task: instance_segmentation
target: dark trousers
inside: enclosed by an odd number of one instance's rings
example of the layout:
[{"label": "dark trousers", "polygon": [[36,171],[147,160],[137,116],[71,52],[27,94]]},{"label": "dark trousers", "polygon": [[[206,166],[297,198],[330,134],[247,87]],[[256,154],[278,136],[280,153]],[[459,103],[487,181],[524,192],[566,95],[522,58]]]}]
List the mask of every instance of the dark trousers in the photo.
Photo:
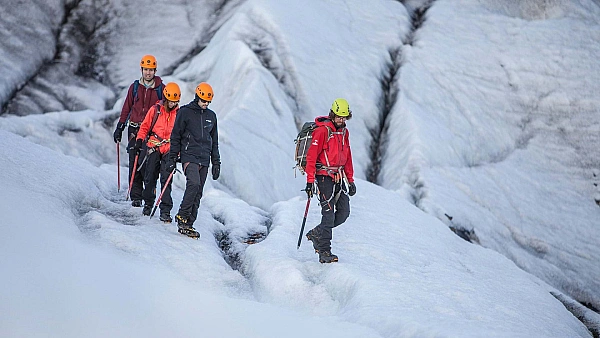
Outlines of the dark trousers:
[{"label": "dark trousers", "polygon": [[[145,153],[143,148],[138,159],[138,168],[136,168],[136,171],[131,189],[130,196],[131,200],[142,200],[143,185],[144,175],[144,169],[145,165],[139,168],[140,163],[142,163]],[[129,126],[128,129],[128,139],[127,150],[129,157],[129,176],[128,185],[131,181],[131,179],[136,155],[134,149],[137,133],[139,129]]]},{"label": "dark trousers", "polygon": [[182,201],[179,208],[178,214],[183,218],[188,220],[188,224],[192,225],[196,220],[201,198],[202,198],[203,188],[206,181],[208,171],[208,167],[193,163],[184,164],[184,171],[186,178],[186,187]]},{"label": "dark trousers", "polygon": [[144,182],[143,197],[146,205],[153,205],[156,197],[156,189],[157,181],[160,175],[161,190],[165,189],[159,206],[161,214],[169,214],[173,206],[173,203],[171,195],[171,181],[165,186],[167,180],[170,174],[167,170],[166,165],[166,161],[168,158],[168,154],[161,154],[158,150],[150,152],[150,148],[146,157]]},{"label": "dark trousers", "polygon": [[321,207],[321,211],[322,217],[321,222],[314,230],[318,239],[317,249],[320,251],[331,251],[332,229],[345,222],[350,213],[349,196],[343,191],[340,183],[335,183],[330,176],[317,175],[316,180],[319,190],[319,199]]}]

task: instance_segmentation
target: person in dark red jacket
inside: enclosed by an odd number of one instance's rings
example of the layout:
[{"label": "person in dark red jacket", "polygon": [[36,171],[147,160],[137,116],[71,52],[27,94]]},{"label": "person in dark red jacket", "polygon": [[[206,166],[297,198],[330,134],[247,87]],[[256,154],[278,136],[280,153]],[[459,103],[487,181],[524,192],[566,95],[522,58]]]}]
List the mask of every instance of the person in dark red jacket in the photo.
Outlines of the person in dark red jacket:
[{"label": "person in dark red jacket", "polygon": [[172,171],[168,171],[167,165],[170,147],[170,140],[171,134],[176,118],[181,92],[179,87],[175,82],[170,82],[164,86],[163,95],[164,99],[154,105],[149,109],[147,114],[139,129],[135,146],[135,153],[140,154],[142,149],[143,141],[146,141],[146,154],[143,196],[144,202],[143,215],[150,216],[156,196],[156,189],[157,181],[160,173],[161,191],[164,187],[164,193],[161,200],[160,207],[160,220],[167,223],[172,223],[170,212],[173,206],[173,202],[171,196],[171,180],[167,185],[166,182]]},{"label": "person in dark red jacket", "polygon": [[[143,121],[148,111],[159,99],[159,95],[162,96],[162,81],[160,77],[155,75],[157,68],[156,58],[151,55],[145,55],[140,62],[142,77],[138,80],[134,81],[129,88],[128,93],[123,105],[119,120],[113,135],[115,143],[121,142],[122,134],[127,124],[128,126],[127,141],[127,150],[129,154],[129,180],[131,180],[135,158],[134,148],[139,127]],[[136,174],[131,189],[130,196],[132,200],[132,206],[137,207],[142,207],[143,176],[144,168],[141,168]],[[138,164],[143,161],[143,152],[138,159]]]},{"label": "person in dark red jacket", "polygon": [[319,262],[324,263],[338,262],[338,257],[331,252],[332,229],[343,223],[348,218],[350,213],[349,196],[353,196],[356,192],[353,173],[352,157],[349,140],[349,133],[346,127],[346,123],[352,116],[348,103],[345,99],[338,98],[333,103],[329,115],[315,118],[315,122],[318,126],[313,132],[311,145],[308,150],[306,160],[307,185],[305,190],[310,199],[313,195],[315,181],[318,187],[318,196],[322,210],[322,222],[306,234],[308,240],[312,241],[314,249],[319,255]]}]

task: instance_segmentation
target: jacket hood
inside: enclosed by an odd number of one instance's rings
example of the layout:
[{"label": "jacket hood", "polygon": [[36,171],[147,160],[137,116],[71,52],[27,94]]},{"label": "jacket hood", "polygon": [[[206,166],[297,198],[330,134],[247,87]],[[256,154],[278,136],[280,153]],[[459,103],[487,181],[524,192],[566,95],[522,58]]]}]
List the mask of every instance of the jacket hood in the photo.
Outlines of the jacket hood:
[{"label": "jacket hood", "polygon": [[315,118],[315,122],[317,125],[318,126],[327,126],[331,128],[332,130],[336,130],[336,128],[332,121],[330,120],[328,116],[320,116]]},{"label": "jacket hood", "polygon": [[187,107],[196,111],[200,112],[204,110],[210,110],[209,108],[203,109],[199,106],[197,100],[192,100],[194,101],[190,101],[185,107]]}]

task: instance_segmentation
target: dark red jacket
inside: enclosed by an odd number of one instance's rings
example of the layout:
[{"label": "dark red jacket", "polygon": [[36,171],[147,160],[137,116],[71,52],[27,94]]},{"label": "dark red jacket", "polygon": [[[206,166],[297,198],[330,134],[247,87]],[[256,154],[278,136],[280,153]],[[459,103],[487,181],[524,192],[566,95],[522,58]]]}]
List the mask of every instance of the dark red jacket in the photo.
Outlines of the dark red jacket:
[{"label": "dark red jacket", "polygon": [[162,79],[158,76],[154,76],[154,88],[147,88],[140,82],[137,92],[137,97],[133,98],[133,92],[134,84],[132,83],[129,88],[128,93],[124,102],[120,116],[119,122],[124,123],[127,119],[130,112],[129,121],[136,123],[141,123],[144,119],[149,108],[156,103],[159,99],[155,88],[162,84]]},{"label": "dark red jacket", "polygon": [[[160,113],[152,129],[152,133],[148,139],[147,146],[150,148],[160,144],[159,149],[160,153],[164,154],[168,153],[170,149],[170,137],[176,118],[177,112],[179,107],[176,107],[168,113],[162,103],[164,102],[159,102],[150,108],[137,134],[137,139],[144,140],[150,131],[151,124],[157,112],[157,106],[160,110]],[[169,140],[168,142],[162,142],[162,140]]]},{"label": "dark red jacket", "polygon": [[324,169],[316,170],[316,164],[319,163],[325,166],[334,167],[338,167],[343,166],[343,170],[349,182],[354,182],[352,158],[349,140],[349,133],[346,127],[336,130],[335,126],[331,120],[326,116],[316,117],[315,122],[318,126],[313,132],[311,145],[308,150],[306,158],[307,162],[305,171],[307,175],[307,182],[312,183],[315,179],[315,175],[325,175],[333,177],[333,174]]}]

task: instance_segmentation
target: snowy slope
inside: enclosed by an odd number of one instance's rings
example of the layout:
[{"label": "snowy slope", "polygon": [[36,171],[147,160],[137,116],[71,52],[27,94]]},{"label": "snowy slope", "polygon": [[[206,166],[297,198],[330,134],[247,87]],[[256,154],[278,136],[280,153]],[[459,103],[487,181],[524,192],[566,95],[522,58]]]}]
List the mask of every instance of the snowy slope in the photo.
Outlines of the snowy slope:
[{"label": "snowy slope", "polygon": [[[0,131],[6,145],[0,152],[8,174],[0,187],[11,198],[2,200],[4,218],[0,262],[7,277],[2,280],[1,331],[5,335],[96,336],[160,336],[174,331],[186,337],[199,333],[236,337],[250,325],[255,336],[302,336],[315,332],[336,336],[373,337],[440,335],[459,336],[479,336],[491,333],[501,336],[529,336],[539,333],[549,337],[586,336],[588,330],[549,293],[554,289],[517,268],[512,262],[492,251],[468,244],[455,236],[440,222],[404,201],[394,193],[360,180],[358,187],[363,194],[353,200],[353,218],[336,231],[334,247],[341,260],[338,264],[324,266],[318,263],[310,244],[305,243],[298,252],[295,244],[304,200],[298,197],[276,204],[268,214],[208,185],[199,219],[200,241],[178,235],[175,225],[164,225],[156,219],[141,216],[139,209],[132,209],[114,185],[115,166],[95,167],[85,160],[63,155],[11,133]],[[224,234],[233,242],[230,253],[237,253],[239,272],[230,268],[218,244]],[[249,247],[240,241],[246,234],[266,232],[268,224],[270,232],[264,241]],[[318,208],[313,207],[308,221],[309,226],[318,222]],[[175,200],[181,199],[183,185],[181,180],[175,182]],[[257,327],[256,313],[271,320]],[[289,328],[311,322],[301,332]],[[195,322],[193,326],[182,325],[184,319]],[[399,213],[385,213],[394,207]]]},{"label": "snowy slope", "polygon": [[[475,231],[482,245],[501,252],[522,267],[583,301],[597,307],[600,303],[600,272],[596,261],[600,255],[598,218],[600,211],[593,201],[592,169],[599,167],[600,104],[595,87],[600,80],[598,59],[600,38],[599,7],[590,1],[558,2],[539,7],[490,1],[464,1],[459,4],[451,1],[436,1],[426,15],[427,19],[418,31],[416,45],[403,48],[406,61],[399,78],[400,98],[389,118],[389,138],[399,142],[390,142],[385,154],[381,182],[384,187],[399,190],[423,209],[452,225]],[[454,217],[450,223],[444,214]]]}]

